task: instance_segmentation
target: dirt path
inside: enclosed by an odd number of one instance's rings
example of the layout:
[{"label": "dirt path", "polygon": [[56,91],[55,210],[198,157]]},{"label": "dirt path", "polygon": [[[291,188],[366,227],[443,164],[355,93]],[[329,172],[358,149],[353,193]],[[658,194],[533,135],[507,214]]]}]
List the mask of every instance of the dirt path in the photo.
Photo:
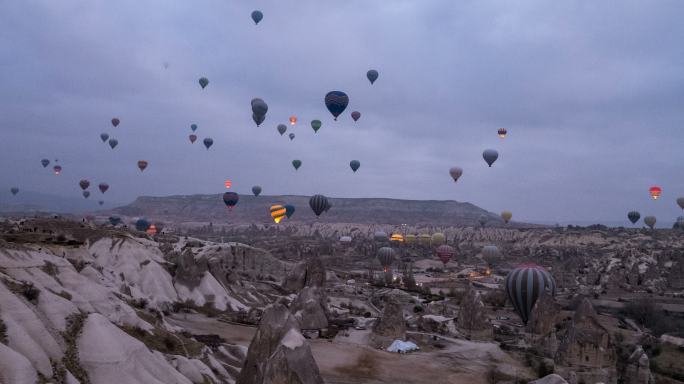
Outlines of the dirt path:
[{"label": "dirt path", "polygon": [[166,317],[166,321],[171,325],[183,328],[189,332],[195,334],[216,334],[225,339],[228,343],[248,346],[256,330],[256,328],[221,322],[214,318],[209,318],[200,314],[174,314],[171,316]]}]

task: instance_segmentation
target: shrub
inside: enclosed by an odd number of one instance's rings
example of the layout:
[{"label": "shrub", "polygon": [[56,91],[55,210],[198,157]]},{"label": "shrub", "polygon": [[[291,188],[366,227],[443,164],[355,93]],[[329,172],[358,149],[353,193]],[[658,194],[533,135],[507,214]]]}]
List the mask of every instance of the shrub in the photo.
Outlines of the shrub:
[{"label": "shrub", "polygon": [[40,290],[34,287],[35,286],[31,283],[24,282],[21,289],[21,293],[27,300],[31,302],[35,302],[38,298],[40,293]]}]

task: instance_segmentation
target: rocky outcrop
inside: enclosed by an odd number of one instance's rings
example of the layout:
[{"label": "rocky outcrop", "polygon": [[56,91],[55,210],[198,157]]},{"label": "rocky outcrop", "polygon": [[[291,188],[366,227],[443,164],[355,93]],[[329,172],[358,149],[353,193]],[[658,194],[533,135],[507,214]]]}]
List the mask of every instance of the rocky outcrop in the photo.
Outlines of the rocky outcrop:
[{"label": "rocky outcrop", "polygon": [[547,292],[544,292],[533,306],[527,326],[527,331],[534,334],[541,335],[546,335],[555,329],[558,315],[560,312],[560,306],[554,300],[553,296]]},{"label": "rocky outcrop", "polygon": [[650,370],[649,358],[641,346],[637,345],[635,349],[628,359],[624,374],[623,380],[625,384],[652,384],[654,380]]},{"label": "rocky outcrop", "polygon": [[559,375],[557,374],[550,374],[539,379],[532,381],[531,381],[527,384],[568,384],[568,382]]},{"label": "rocky outcrop", "polygon": [[306,330],[319,330],[328,327],[328,313],[325,293],[320,287],[305,287],[296,297],[290,306],[290,310],[298,321],[300,328]]},{"label": "rocky outcrop", "polygon": [[473,336],[478,336],[478,338],[486,336],[486,333],[491,333],[491,327],[486,316],[485,310],[485,306],[481,298],[479,293],[472,285],[468,285],[462,301],[461,308],[458,316],[457,325],[458,329],[470,337]]},{"label": "rocky outcrop", "polygon": [[453,322],[451,318],[446,317],[438,315],[428,315],[419,316],[417,323],[418,329],[424,332],[431,333],[436,333],[444,335],[452,333],[450,328],[453,328]]},{"label": "rocky outcrop", "polygon": [[312,257],[305,262],[298,263],[288,274],[283,282],[282,286],[287,292],[296,293],[300,291],[305,287],[324,287],[326,280],[326,270],[320,258],[316,257]]},{"label": "rocky outcrop", "polygon": [[384,297],[385,304],[382,316],[376,323],[372,330],[374,334],[382,337],[394,339],[405,339],[406,333],[406,325],[403,313],[403,309],[398,298],[395,295],[389,294]]},{"label": "rocky outcrop", "polygon": [[265,310],[256,333],[250,344],[244,364],[235,384],[320,384],[324,382],[311,352],[309,345],[301,334],[297,320],[285,306],[281,304],[269,305]]}]

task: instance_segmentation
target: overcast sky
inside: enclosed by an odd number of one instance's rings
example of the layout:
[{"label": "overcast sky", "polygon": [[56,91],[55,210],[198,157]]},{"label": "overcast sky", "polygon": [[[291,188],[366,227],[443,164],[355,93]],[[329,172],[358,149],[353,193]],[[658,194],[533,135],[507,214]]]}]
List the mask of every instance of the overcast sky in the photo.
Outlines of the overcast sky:
[{"label": "overcast sky", "polygon": [[[623,220],[632,208],[670,222],[681,213],[674,200],[684,192],[684,1],[585,1],[279,0],[267,1],[207,0],[29,1],[0,1],[0,186],[78,197],[80,178],[111,184],[105,198],[124,203],[138,196],[224,192],[224,179],[232,178],[235,190],[247,194],[253,184],[262,185],[264,194],[324,194],[337,197],[385,197],[468,201],[494,212],[512,210],[514,220]],[[342,90],[350,96],[349,107],[336,123],[323,104],[324,95],[331,90]],[[265,123],[258,129],[251,119],[250,99],[261,96],[270,106]],[[294,142],[276,132],[276,126],[292,115],[298,116]],[[63,174],[57,178],[39,164],[44,157],[63,165]],[[481,157],[485,148],[498,149],[500,157],[490,169]],[[664,189],[661,201],[651,201],[647,189],[655,183]],[[120,141],[114,151],[99,140],[103,131]],[[464,168],[463,177],[455,184],[447,172],[454,165]],[[198,124],[198,143],[189,144],[190,123]],[[371,86],[365,75],[368,69],[378,69],[380,78]],[[257,8],[265,17],[256,27],[249,15]],[[324,125],[315,135],[308,122],[320,118]],[[360,159],[361,169],[355,175],[348,166],[351,159]],[[496,136],[498,127],[506,127],[510,134],[503,141]],[[147,159],[150,167],[141,174],[135,162]],[[215,143],[208,152],[200,141],[211,136]],[[211,82],[203,91],[197,81],[205,75]],[[363,115],[355,124],[349,114],[356,109]],[[304,165],[296,172],[290,163],[300,158]],[[110,126],[112,116],[122,120],[118,128]]]}]

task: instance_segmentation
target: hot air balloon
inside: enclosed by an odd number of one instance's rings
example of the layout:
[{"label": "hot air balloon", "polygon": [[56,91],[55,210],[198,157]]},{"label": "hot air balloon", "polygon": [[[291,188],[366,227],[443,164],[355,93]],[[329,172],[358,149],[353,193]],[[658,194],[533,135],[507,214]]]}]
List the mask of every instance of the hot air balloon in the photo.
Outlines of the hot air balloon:
[{"label": "hot air balloon", "polygon": [[142,218],[136,220],[135,225],[136,230],[143,232],[147,230],[150,226],[150,224],[146,219]]},{"label": "hot air balloon", "polygon": [[112,149],[113,149],[118,145],[118,141],[119,140],[111,138],[113,139],[109,139],[108,143],[111,148]]},{"label": "hot air balloon", "polygon": [[10,193],[11,191],[12,195],[17,195],[19,191],[19,188],[15,187],[11,187],[13,188],[10,188]]},{"label": "hot air balloon", "polygon": [[108,219],[111,225],[115,226],[121,223],[121,218],[119,217],[114,216],[110,216]]},{"label": "hot air balloon", "polygon": [[506,224],[509,222],[512,217],[512,213],[509,211],[503,211],[501,214],[502,219],[503,219]]},{"label": "hot air balloon", "polygon": [[281,136],[286,132],[287,128],[288,127],[284,124],[279,124],[277,127],[277,129]]},{"label": "hot air balloon", "polygon": [[302,164],[301,160],[298,160],[296,159],[292,161],[292,164],[295,169],[296,170],[300,169],[299,168]]},{"label": "hot air balloon", "polygon": [[193,133],[194,132],[196,131],[198,127],[196,123],[195,125],[194,123],[190,125],[190,127]]},{"label": "hot air balloon", "polygon": [[109,185],[106,183],[100,183],[98,186],[98,187],[102,194],[103,194],[109,189]]},{"label": "hot air balloon", "polygon": [[412,234],[408,234],[405,238],[405,242],[408,244],[413,244],[415,243],[417,239],[416,235]]},{"label": "hot air balloon", "polygon": [[253,120],[257,126],[258,128],[265,120],[265,115],[258,115],[253,113],[252,116]]},{"label": "hot air balloon", "polygon": [[506,293],[514,308],[519,315],[523,323],[527,324],[532,308],[543,292],[547,291],[553,296],[556,290],[556,283],[552,276],[543,268],[537,265],[531,264],[526,264],[516,268],[507,275],[504,282]]},{"label": "hot air balloon", "polygon": [[377,232],[376,230],[373,236],[373,239],[378,242],[384,242],[388,240],[388,234],[384,231],[378,230]]},{"label": "hot air balloon", "polygon": [[483,247],[482,251],[483,259],[489,263],[493,265],[493,261],[499,259],[501,255],[500,251],[497,246],[493,245],[487,245]]},{"label": "hot air balloon", "polygon": [[352,119],[356,122],[361,117],[361,113],[357,111],[353,111],[351,114]]},{"label": "hot air balloon", "polygon": [[293,115],[292,117],[291,115],[289,119],[290,125],[295,125],[297,122],[297,117]]},{"label": "hot air balloon", "polygon": [[137,165],[141,172],[145,170],[147,168],[148,164],[148,162],[144,160],[139,160],[137,163]]},{"label": "hot air balloon", "polygon": [[198,82],[203,90],[209,83],[209,80],[205,77],[201,77]]},{"label": "hot air balloon", "polygon": [[437,246],[444,244],[446,241],[446,236],[442,233],[437,232],[439,233],[434,233],[431,237],[431,241],[432,245]]},{"label": "hot air balloon", "polygon": [[684,197],[678,197],[676,201],[679,207],[684,210]]},{"label": "hot air balloon", "polygon": [[109,135],[106,133],[102,133],[101,132],[100,137],[103,143],[107,141],[109,139]]},{"label": "hot air balloon", "polygon": [[420,234],[419,237],[419,241],[421,245],[425,246],[429,246],[431,243],[431,235],[427,234]]},{"label": "hot air balloon", "polygon": [[314,213],[318,216],[328,207],[328,198],[323,195],[317,194],[310,197],[309,204]]},{"label": "hot air balloon", "polygon": [[486,149],[483,153],[483,157],[487,164],[491,167],[493,163],[497,160],[498,156],[498,152],[496,150],[490,149]]},{"label": "hot air balloon", "polygon": [[393,248],[389,247],[381,247],[377,253],[377,257],[386,273],[389,269],[393,261],[395,252]]},{"label": "hot air balloon", "polygon": [[231,187],[232,183],[230,180],[226,180],[225,183],[224,182],[226,188],[229,189]]},{"label": "hot air balloon", "polygon": [[44,168],[48,166],[50,163],[51,162],[47,159],[43,159],[42,158],[41,163]]},{"label": "hot air balloon", "polygon": [[662,192],[662,189],[658,186],[652,186],[649,190],[651,197],[655,200],[657,200],[660,196]]},{"label": "hot air balloon", "polygon": [[101,207],[104,203],[104,201],[103,200],[99,200],[98,203]]},{"label": "hot air balloon", "polygon": [[191,142],[193,145],[196,140],[197,140],[197,136],[194,134],[190,134],[189,137],[190,142]]},{"label": "hot air balloon", "polygon": [[282,205],[275,204],[277,205],[272,205],[270,209],[270,213],[275,223],[278,223],[285,217],[286,213],[286,208]]},{"label": "hot air balloon", "polygon": [[398,233],[393,233],[390,237],[390,242],[403,243],[404,241],[404,236]]},{"label": "hot air balloon", "polygon": [[59,165],[55,165],[53,168],[54,174],[56,175],[60,175],[61,171],[62,171],[62,167]]},{"label": "hot air balloon", "polygon": [[311,126],[314,131],[315,132],[316,132],[321,128],[322,124],[323,123],[319,120],[312,120],[311,122]]},{"label": "hot air balloon", "polygon": [[483,227],[485,226],[488,220],[488,218],[484,215],[480,215],[478,219],[479,224]]},{"label": "hot air balloon", "polygon": [[153,236],[157,234],[157,229],[155,225],[153,224],[149,226],[149,227],[146,231],[147,234]]},{"label": "hot air balloon", "polygon": [[648,216],[644,217],[644,222],[649,228],[653,229],[656,223],[656,217],[654,216]]},{"label": "hot air balloon", "polygon": [[460,178],[463,172],[462,168],[458,167],[453,167],[449,169],[449,172],[455,183],[459,178]]},{"label": "hot air balloon", "polygon": [[284,206],[286,211],[285,214],[288,219],[293,215],[295,211],[295,207],[292,205],[289,204]]},{"label": "hot air balloon", "polygon": [[120,120],[117,118],[112,118],[111,123],[114,127],[116,127],[120,124]]},{"label": "hot air balloon", "polygon": [[268,110],[268,106],[263,99],[259,98],[255,98],[251,100],[251,105],[252,111],[254,115],[263,116],[265,116]]},{"label": "hot air balloon", "polygon": [[239,196],[237,193],[233,192],[225,192],[223,195],[223,200],[226,206],[230,209],[231,209],[237,204],[239,200]]},{"label": "hot air balloon", "polygon": [[504,128],[499,128],[498,131],[498,136],[503,139],[504,138],[505,138],[507,134],[507,130]]},{"label": "hot air balloon", "polygon": [[442,261],[445,266],[455,254],[455,250],[452,246],[446,245],[440,245],[440,246],[436,248],[435,252],[438,258]]},{"label": "hot air balloon", "polygon": [[630,211],[627,216],[631,223],[634,224],[640,219],[640,213],[637,211]]},{"label": "hot air balloon", "polygon": [[252,191],[254,195],[255,196],[259,196],[262,190],[261,186],[254,186],[252,187]]},{"label": "hot air balloon", "polygon": [[335,121],[337,118],[346,108],[349,102],[349,98],[344,92],[338,91],[332,91],[327,93],[324,99],[326,107],[334,117]]},{"label": "hot air balloon", "polygon": [[359,169],[360,165],[360,162],[357,160],[352,160],[350,163],[350,168],[355,172]]},{"label": "hot air balloon", "polygon": [[89,186],[90,184],[89,180],[85,179],[81,179],[83,180],[80,180],[79,185],[82,190],[86,190]]},{"label": "hot air balloon", "polygon": [[291,133],[287,136],[289,136],[290,140],[294,140],[295,136],[295,134],[293,133]]},{"label": "hot air balloon", "polygon": [[82,193],[83,197],[87,199],[90,195],[90,192],[88,191],[83,191]]},{"label": "hot air balloon", "polygon": [[378,71],[373,69],[367,71],[367,77],[371,84],[373,84],[377,79],[379,75]]},{"label": "hot air balloon", "polygon": [[203,140],[203,143],[207,150],[213,145],[213,139],[208,137]]},{"label": "hot air balloon", "polygon": [[256,10],[251,13],[251,17],[252,19],[255,23],[255,25],[259,25],[258,24],[263,18],[263,14],[261,11],[257,10]]}]

